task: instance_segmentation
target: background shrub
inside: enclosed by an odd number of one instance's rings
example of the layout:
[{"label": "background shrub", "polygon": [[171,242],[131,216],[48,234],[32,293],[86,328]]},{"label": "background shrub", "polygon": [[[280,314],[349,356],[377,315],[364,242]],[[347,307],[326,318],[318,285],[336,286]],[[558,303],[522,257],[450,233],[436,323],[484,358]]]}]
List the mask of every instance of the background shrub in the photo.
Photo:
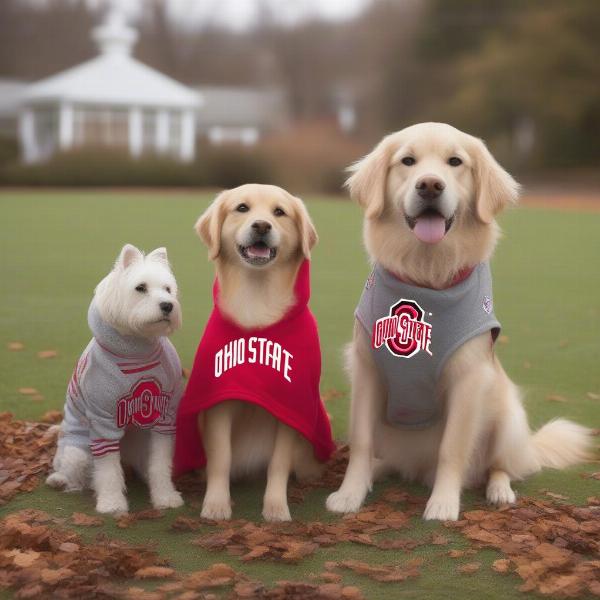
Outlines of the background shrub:
[{"label": "background shrub", "polygon": [[231,188],[246,183],[270,183],[283,186],[294,193],[315,192],[338,193],[346,176],[345,168],[366,152],[366,147],[341,134],[333,124],[319,122],[302,124],[279,134],[267,137],[255,146],[248,147],[232,144],[213,146],[203,143],[198,144],[196,161],[189,163],[182,163],[172,158],[149,154],[136,159],[123,150],[96,148],[79,149],[55,155],[48,162],[26,166],[18,161],[16,143],[0,143],[0,185],[33,186],[114,186],[201,187]]}]

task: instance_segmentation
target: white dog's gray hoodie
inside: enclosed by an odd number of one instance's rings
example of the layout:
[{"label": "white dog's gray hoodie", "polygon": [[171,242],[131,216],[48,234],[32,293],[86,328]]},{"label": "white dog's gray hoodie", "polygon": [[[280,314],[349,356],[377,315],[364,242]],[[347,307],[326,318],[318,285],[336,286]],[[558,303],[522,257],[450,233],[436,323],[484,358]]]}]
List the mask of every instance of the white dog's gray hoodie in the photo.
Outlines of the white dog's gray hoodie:
[{"label": "white dog's gray hoodie", "polygon": [[177,408],[183,389],[181,365],[176,351],[167,337],[161,337],[152,341],[144,338],[122,335],[102,319],[93,300],[88,311],[88,323],[94,336],[79,359],[68,386],[59,446],[76,446],[89,451],[97,457],[119,450],[119,442],[129,426],[150,429],[166,435],[174,435]]},{"label": "white dog's gray hoodie", "polygon": [[411,285],[402,281],[377,264],[368,279],[356,311],[356,316],[371,338],[372,355],[387,388],[387,417],[392,424],[407,427],[427,427],[441,416],[437,385],[444,365],[453,352],[470,339],[487,331],[491,331],[491,344],[500,333],[500,325],[493,312],[492,281],[488,262],[478,264],[467,277],[447,289],[437,290]]}]

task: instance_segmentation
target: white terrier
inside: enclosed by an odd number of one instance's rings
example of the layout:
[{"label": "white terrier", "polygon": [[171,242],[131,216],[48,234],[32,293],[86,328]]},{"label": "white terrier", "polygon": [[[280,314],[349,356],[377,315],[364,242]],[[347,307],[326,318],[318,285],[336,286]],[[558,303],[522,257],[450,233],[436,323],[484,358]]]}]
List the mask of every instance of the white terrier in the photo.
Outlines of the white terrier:
[{"label": "white terrier", "polygon": [[69,383],[57,451],[53,462],[54,472],[45,480],[49,486],[77,492],[91,485],[97,495],[96,510],[102,513],[125,513],[128,509],[121,460],[134,468],[149,486],[152,504],[156,508],[174,508],[184,504],[180,494],[173,486],[171,474],[176,411],[183,389],[181,365],[176,350],[166,337],[181,326],[181,311],[177,296],[177,284],[169,266],[166,249],[158,248],[145,257],[139,249],[129,244],[124,246],[111,272],[98,285],[88,313],[88,322],[94,336],[81,356]]}]

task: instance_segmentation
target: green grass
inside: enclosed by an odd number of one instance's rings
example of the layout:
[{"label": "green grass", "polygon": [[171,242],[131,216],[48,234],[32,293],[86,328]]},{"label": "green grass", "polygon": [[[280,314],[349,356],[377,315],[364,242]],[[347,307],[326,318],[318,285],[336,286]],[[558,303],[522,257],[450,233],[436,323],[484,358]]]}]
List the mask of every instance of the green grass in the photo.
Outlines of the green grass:
[{"label": "green grass", "polygon": [[[131,242],[146,250],[166,245],[180,285],[185,327],[173,339],[184,364],[189,367],[211,305],[212,270],[203,247],[192,231],[193,223],[212,198],[200,193],[23,192],[0,192],[0,276],[3,303],[0,312],[0,410],[9,410],[19,418],[36,419],[49,409],[62,409],[66,385],[75,362],[89,338],[85,315],[95,284],[106,273],[124,242]],[[600,427],[600,401],[587,397],[587,392],[600,393],[600,278],[597,273],[600,256],[600,213],[559,212],[524,208],[508,213],[501,219],[505,234],[493,262],[496,311],[509,342],[497,346],[507,372],[522,386],[533,427],[555,416],[564,415],[593,427]],[[328,404],[337,438],[344,438],[347,425],[348,387],[341,365],[342,348],[351,336],[353,311],[369,269],[360,240],[361,216],[358,208],[339,199],[309,199],[308,205],[321,236],[313,257],[311,305],[319,321],[324,360],[322,390],[334,388],[345,394]],[[379,563],[405,560],[409,557],[348,544],[321,550],[298,566],[268,563],[242,564],[222,553],[208,553],[187,543],[192,535],[168,532],[168,524],[176,514],[198,514],[201,498],[187,498],[189,505],[162,520],[139,523],[126,531],[107,524],[107,534],[135,541],[153,541],[179,570],[194,570],[222,560],[268,583],[280,579],[306,579],[308,573],[321,573],[323,561],[351,557]],[[448,549],[425,545],[414,553],[428,558],[421,578],[401,584],[375,584],[360,576],[344,575],[344,582],[358,584],[368,598],[445,598],[449,596],[478,598],[521,598],[516,577],[495,575],[488,566],[497,555],[487,550],[475,559],[485,563],[481,571],[473,576],[457,575],[458,562],[437,555]],[[598,483],[578,476],[586,467],[565,472],[545,472],[515,487],[521,494],[535,494],[550,488],[578,502],[598,492]],[[62,516],[94,510],[91,496],[65,495],[40,487],[34,493],[21,495],[0,509],[0,515],[25,507],[37,507]],[[235,515],[259,520],[262,483],[234,485]],[[314,491],[303,505],[291,505],[293,516],[305,519],[334,519],[323,510],[326,491]],[[136,483],[130,492],[133,508],[147,507],[147,493]],[[410,535],[421,536],[441,526],[414,520]],[[20,387],[36,387],[45,398],[37,402],[18,393]],[[38,350],[57,349],[57,358],[45,360],[36,357]],[[23,352],[9,352],[5,346],[13,340],[25,343]],[[479,492],[465,494],[465,506],[482,501]],[[451,534],[453,548],[466,544],[458,534]],[[566,403],[546,400],[551,394],[566,397]],[[426,494],[426,489],[412,486],[414,493]],[[388,484],[376,485],[375,496]]]}]

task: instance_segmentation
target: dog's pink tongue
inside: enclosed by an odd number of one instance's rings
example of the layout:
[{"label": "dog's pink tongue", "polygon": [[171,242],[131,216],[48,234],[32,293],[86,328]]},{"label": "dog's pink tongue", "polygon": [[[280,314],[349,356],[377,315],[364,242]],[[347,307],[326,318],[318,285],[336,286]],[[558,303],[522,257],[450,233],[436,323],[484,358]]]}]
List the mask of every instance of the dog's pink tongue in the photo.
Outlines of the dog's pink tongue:
[{"label": "dog's pink tongue", "polygon": [[247,253],[250,257],[263,258],[268,258],[270,255],[270,248],[264,245],[254,245],[247,248]]},{"label": "dog's pink tongue", "polygon": [[413,231],[416,237],[421,241],[426,243],[435,244],[442,240],[446,232],[445,223],[445,219],[441,216],[428,215],[417,218]]}]

